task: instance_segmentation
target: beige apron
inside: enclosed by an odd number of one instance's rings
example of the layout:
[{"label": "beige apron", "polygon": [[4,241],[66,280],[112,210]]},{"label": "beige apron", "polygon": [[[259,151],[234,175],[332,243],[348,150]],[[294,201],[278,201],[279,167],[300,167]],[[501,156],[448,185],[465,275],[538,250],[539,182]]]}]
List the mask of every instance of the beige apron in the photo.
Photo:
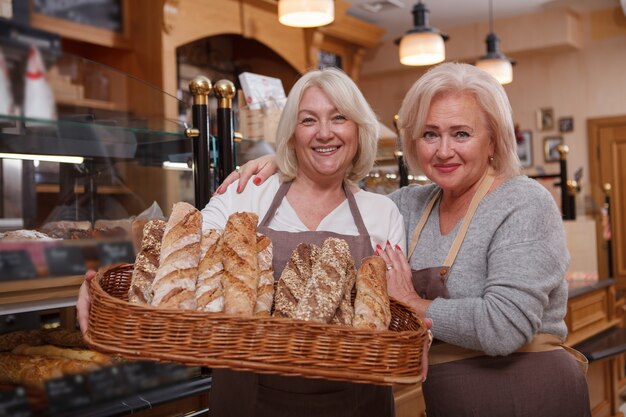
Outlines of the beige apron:
[{"label": "beige apron", "polygon": [[[463,220],[462,224],[444,261],[443,266],[427,268],[419,270],[412,270],[412,282],[415,290],[419,296],[425,299],[432,300],[439,297],[444,298],[449,298],[447,286],[447,281],[452,267],[477,208],[482,199],[488,192],[495,179],[492,169],[489,169],[472,199]],[[560,349],[564,349],[570,353],[578,363],[585,374],[587,370],[588,361],[581,353],[563,344],[558,336],[549,334],[536,334],[532,341],[518,349],[517,352],[542,352]],[[482,352],[468,349],[458,346],[435,340],[429,351],[429,365],[433,365],[486,355]],[[416,247],[421,233],[436,202],[442,193],[440,188],[428,203],[414,230],[410,244],[408,258],[410,259]]]},{"label": "beige apron", "polygon": [[[296,377],[289,377],[214,369],[213,374],[214,382],[211,394],[212,398],[211,416],[256,417],[342,417],[346,416],[363,417],[392,417],[394,413],[394,405],[391,387]],[[355,223],[359,232],[357,236],[326,232],[307,231],[301,232],[278,231],[268,228],[270,223],[292,183],[282,183],[267,213],[256,230],[269,237],[273,243],[273,266],[275,279],[279,278],[295,247],[301,243],[321,245],[326,237],[335,237],[347,240],[357,269],[364,257],[373,255],[370,237],[357,206],[354,196],[344,183],[343,188]]]}]

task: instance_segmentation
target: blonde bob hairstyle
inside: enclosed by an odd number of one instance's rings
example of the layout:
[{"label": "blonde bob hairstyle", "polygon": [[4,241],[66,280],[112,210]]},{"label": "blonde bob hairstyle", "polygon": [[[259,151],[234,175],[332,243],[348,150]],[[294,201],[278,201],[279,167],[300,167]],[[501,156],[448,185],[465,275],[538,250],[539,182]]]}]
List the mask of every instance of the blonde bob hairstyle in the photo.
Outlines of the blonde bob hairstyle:
[{"label": "blonde bob hairstyle", "polygon": [[363,178],[371,171],[376,157],[379,128],[377,117],[354,82],[341,70],[334,68],[326,68],[307,72],[295,83],[289,94],[277,127],[276,138],[276,161],[283,180],[289,181],[295,178],[298,172],[298,161],[292,144],[296,127],[298,123],[298,112],[301,99],[306,89],[314,86],[320,88],[335,105],[338,111],[349,120],[355,122],[358,128],[358,145],[356,154],[351,164],[346,171],[345,179],[352,182],[357,182]]},{"label": "blonde bob hairstyle", "polygon": [[[517,145],[515,137],[511,106],[505,91],[495,78],[486,72],[470,64],[449,62],[433,67],[415,82],[404,98],[399,114],[399,126],[402,132],[402,144],[406,161],[410,169],[415,172],[420,169],[417,153],[417,141],[423,133],[423,129],[428,112],[433,99],[443,94],[452,93],[471,93],[484,113],[489,126],[491,139],[494,144],[494,152],[493,159],[490,164],[498,175],[511,176],[519,175],[521,171],[521,165],[517,153]],[[485,155],[486,160],[491,155]]]}]

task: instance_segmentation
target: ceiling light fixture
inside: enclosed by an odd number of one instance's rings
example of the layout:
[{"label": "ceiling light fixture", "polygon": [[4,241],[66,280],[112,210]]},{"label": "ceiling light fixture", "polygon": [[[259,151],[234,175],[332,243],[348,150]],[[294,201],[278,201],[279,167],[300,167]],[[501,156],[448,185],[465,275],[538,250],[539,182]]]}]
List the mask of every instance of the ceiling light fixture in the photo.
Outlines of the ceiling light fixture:
[{"label": "ceiling light fixture", "polygon": [[503,85],[510,83],[513,79],[513,71],[512,66],[514,62],[501,52],[499,47],[500,41],[493,28],[493,21],[492,0],[489,0],[489,17],[490,33],[486,36],[487,54],[479,58],[476,64],[477,67],[489,73],[493,76]]},{"label": "ceiling light fixture", "polygon": [[329,24],[334,21],[334,0],[279,0],[278,7],[279,22],[284,25],[295,27],[317,27]]},{"label": "ceiling light fixture", "polygon": [[399,46],[400,63],[404,65],[420,66],[436,64],[445,60],[445,49],[444,42],[449,39],[448,34],[440,33],[438,29],[429,26],[428,17],[429,11],[421,0],[414,7],[412,11],[414,19],[414,27],[407,32],[404,36],[396,41]]}]

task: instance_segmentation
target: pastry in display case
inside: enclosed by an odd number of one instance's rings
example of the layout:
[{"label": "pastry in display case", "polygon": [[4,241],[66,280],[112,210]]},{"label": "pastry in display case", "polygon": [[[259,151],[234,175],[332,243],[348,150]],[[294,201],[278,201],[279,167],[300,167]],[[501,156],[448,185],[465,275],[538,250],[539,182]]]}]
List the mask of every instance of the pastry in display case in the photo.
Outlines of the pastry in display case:
[{"label": "pastry in display case", "polygon": [[188,171],[170,170],[167,163],[192,153],[192,143],[185,134],[186,122],[178,115],[183,103],[149,85],[115,70],[61,51],[58,36],[10,23],[11,31],[0,33],[0,191],[2,198],[0,205],[0,415],[23,416],[96,416],[119,415],[152,409],[152,415],[159,415],[158,406],[176,401],[181,411],[205,410],[211,377],[202,368],[157,362],[124,360],[116,356],[98,352],[86,346],[74,318],[77,293],[86,270],[127,262],[134,262],[145,223],[166,219],[174,202],[194,200],[194,183]]}]

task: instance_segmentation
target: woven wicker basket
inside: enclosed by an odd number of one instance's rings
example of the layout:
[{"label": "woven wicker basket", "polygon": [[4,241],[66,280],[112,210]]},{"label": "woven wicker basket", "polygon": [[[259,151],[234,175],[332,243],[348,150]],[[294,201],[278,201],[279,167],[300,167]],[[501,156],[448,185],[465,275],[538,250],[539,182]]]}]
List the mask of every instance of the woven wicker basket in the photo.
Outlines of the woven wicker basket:
[{"label": "woven wicker basket", "polygon": [[271,317],[241,317],[223,314],[183,310],[162,309],[127,303],[127,295],[134,265],[127,264],[99,272],[91,286],[91,307],[88,332],[85,336],[86,343],[98,350],[118,354],[128,358],[170,361],[192,366],[200,366],[285,375],[379,384],[407,384],[420,382],[423,343],[426,330],[421,320],[406,306],[392,299],[391,303],[392,319],[389,331],[371,331],[342,326]]}]

